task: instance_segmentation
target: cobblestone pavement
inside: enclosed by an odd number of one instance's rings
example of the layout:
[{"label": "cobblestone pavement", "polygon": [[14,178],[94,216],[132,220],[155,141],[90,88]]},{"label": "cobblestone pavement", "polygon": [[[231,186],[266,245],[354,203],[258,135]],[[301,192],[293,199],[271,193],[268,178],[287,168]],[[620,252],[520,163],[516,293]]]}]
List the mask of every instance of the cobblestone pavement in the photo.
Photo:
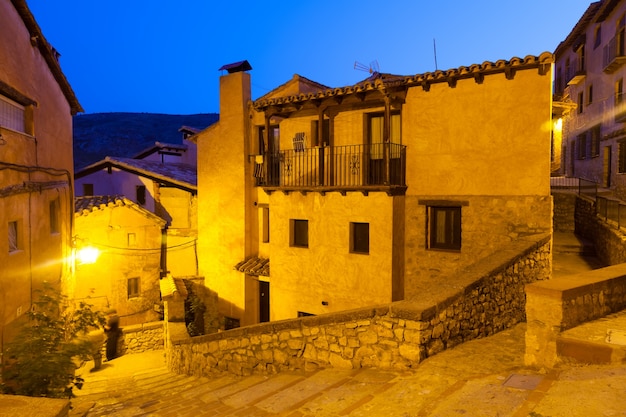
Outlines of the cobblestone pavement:
[{"label": "cobblestone pavement", "polygon": [[525,367],[523,363],[525,323],[494,336],[469,342],[429,358],[413,370],[398,372],[371,369],[349,370],[325,369],[310,373],[287,372],[267,377],[256,375],[243,378],[227,375],[211,379],[176,375],[166,370],[162,351],[125,356],[104,364],[102,370],[90,373],[84,367],[85,387],[73,401],[72,416],[276,416],[294,417],[325,416],[383,416],[387,417],[448,416],[569,416],[626,416],[626,368],[622,365],[591,366],[564,364],[555,371]]}]

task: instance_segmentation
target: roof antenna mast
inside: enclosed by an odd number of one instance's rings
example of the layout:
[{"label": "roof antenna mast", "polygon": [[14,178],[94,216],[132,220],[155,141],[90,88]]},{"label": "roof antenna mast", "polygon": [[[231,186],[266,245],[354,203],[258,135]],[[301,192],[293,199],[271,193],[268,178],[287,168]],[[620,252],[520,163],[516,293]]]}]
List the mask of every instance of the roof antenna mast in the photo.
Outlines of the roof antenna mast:
[{"label": "roof antenna mast", "polygon": [[435,66],[435,70],[438,70],[437,59],[436,42],[435,38],[433,38],[434,57]]},{"label": "roof antenna mast", "polygon": [[354,69],[362,71],[367,72],[371,74],[375,72],[380,72],[380,70],[379,65],[377,60],[375,60],[371,62],[369,66],[368,66],[357,61],[355,61],[354,65]]}]

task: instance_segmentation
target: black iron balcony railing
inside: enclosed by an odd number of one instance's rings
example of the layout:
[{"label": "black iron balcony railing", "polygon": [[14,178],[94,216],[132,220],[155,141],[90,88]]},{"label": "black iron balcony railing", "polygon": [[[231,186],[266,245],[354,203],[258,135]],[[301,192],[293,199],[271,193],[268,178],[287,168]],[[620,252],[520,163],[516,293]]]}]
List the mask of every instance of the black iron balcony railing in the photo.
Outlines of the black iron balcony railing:
[{"label": "black iron balcony railing", "polygon": [[255,171],[257,185],[272,189],[293,190],[357,190],[395,188],[405,187],[406,167],[406,146],[392,143],[379,143],[370,145],[356,145],[294,149],[282,151],[264,156],[262,164],[257,163]]},{"label": "black iron balcony railing", "polygon": [[626,37],[624,35],[624,30],[622,30],[605,45],[603,49],[603,71],[606,73],[613,73],[626,62],[625,49],[624,41]]},{"label": "black iron balcony railing", "polygon": [[583,58],[576,58],[571,60],[570,65],[565,70],[565,76],[566,84],[570,85],[577,84],[585,78],[586,74],[585,62]]}]

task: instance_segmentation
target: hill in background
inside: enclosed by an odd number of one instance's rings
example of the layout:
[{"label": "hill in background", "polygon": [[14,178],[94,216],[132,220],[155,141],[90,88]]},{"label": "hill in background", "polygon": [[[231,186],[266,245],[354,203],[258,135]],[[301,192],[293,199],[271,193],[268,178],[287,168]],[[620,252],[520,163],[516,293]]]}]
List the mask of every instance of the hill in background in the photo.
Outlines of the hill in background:
[{"label": "hill in background", "polygon": [[178,131],[184,125],[202,130],[219,120],[219,114],[214,113],[187,115],[177,115],[146,113],[129,113],[113,112],[111,113],[98,113],[77,115],[73,117],[74,166],[76,170],[80,169],[103,159],[107,156],[124,157],[129,158],[158,142],[178,144],[182,143],[182,133]]}]

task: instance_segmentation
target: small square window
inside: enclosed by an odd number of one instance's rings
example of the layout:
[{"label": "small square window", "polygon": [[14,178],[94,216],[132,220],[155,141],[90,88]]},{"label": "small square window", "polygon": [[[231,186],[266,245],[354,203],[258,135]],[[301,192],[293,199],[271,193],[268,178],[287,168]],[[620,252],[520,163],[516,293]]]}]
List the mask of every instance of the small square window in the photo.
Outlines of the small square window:
[{"label": "small square window", "polygon": [[9,253],[14,252],[19,250],[20,240],[19,242],[18,227],[18,221],[12,221],[8,223],[8,249]]},{"label": "small square window", "polygon": [[461,207],[430,207],[429,210],[430,219],[429,224],[429,248],[433,249],[456,250],[461,250]]},{"label": "small square window", "polygon": [[136,233],[128,233],[127,236],[127,243],[128,247],[135,247],[137,246]]},{"label": "small square window", "polygon": [[142,206],[146,204],[146,187],[143,185],[141,185],[136,187],[136,199],[138,204],[142,205]]},{"label": "small square window", "polygon": [[57,198],[49,202],[49,210],[50,232],[52,234],[56,234],[60,233],[60,219],[59,215],[60,207],[59,199]]},{"label": "small square window", "polygon": [[290,244],[293,247],[297,247],[308,248],[309,244],[308,237],[308,220],[291,219],[290,222],[291,241]]},{"label": "small square window", "polygon": [[350,252],[354,253],[369,254],[369,223],[356,223],[352,222],[350,225]]},{"label": "small square window", "polygon": [[94,185],[90,183],[86,183],[82,185],[83,189],[83,196],[93,196],[94,194]]},{"label": "small square window", "polygon": [[128,291],[127,291],[129,300],[131,298],[138,297],[140,294],[140,278],[138,277],[128,278]]}]

